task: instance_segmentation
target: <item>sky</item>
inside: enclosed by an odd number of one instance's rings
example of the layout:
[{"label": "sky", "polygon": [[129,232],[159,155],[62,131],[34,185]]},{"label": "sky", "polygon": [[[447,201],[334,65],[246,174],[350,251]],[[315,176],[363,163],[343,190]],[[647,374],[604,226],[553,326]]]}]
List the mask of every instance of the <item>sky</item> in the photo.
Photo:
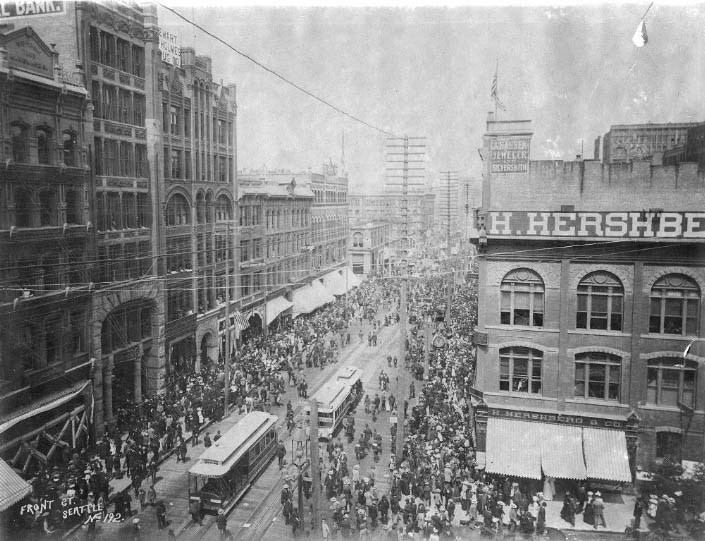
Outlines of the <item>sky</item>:
[{"label": "sky", "polygon": [[[501,120],[528,119],[533,120],[532,159],[574,159],[576,154],[593,155],[594,141],[614,124],[705,121],[705,4],[653,4],[645,19],[649,42],[642,48],[635,47],[631,38],[650,3],[513,7],[509,6],[355,7],[238,7],[221,3],[165,3],[271,69],[350,114],[394,135],[426,136],[426,174],[430,183],[437,182],[440,171],[456,171],[462,176],[480,177],[481,163],[477,150],[481,145],[488,111],[494,110],[489,91],[497,68],[499,95],[507,109],[498,113]],[[346,117],[283,82],[160,6],[159,26],[177,35],[181,46],[195,47],[197,54],[212,56],[214,79],[238,85],[238,167],[320,171],[323,162],[340,164],[343,133],[345,164],[352,192],[382,191],[386,135]]]}]

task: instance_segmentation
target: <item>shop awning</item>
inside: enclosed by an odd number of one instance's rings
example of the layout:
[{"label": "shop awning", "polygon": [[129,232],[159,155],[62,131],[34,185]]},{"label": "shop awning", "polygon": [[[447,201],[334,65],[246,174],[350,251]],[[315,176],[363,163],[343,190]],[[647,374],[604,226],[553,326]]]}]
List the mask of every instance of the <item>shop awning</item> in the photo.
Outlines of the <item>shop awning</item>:
[{"label": "shop awning", "polygon": [[315,279],[311,284],[312,289],[314,293],[314,298],[315,308],[318,308],[327,304],[335,301],[335,297],[325,288],[319,279]]},{"label": "shop awning", "polygon": [[546,424],[540,424],[541,469],[546,476],[561,479],[583,480],[587,478],[583,452],[583,436],[581,427]]},{"label": "shop awning", "polygon": [[284,296],[279,296],[266,302],[266,324],[269,325],[280,314],[294,305],[294,303],[290,302]]},{"label": "shop awning", "polygon": [[632,477],[629,465],[625,434],[621,431],[615,430],[588,428],[583,428],[583,444],[587,474],[588,478],[624,482],[632,482]]},{"label": "shop awning", "polygon": [[344,295],[346,292],[346,286],[344,277],[342,277],[338,270],[329,273],[322,277],[322,281],[324,286],[332,295],[337,296]]},{"label": "shop awning", "polygon": [[0,459],[0,511],[4,511],[17,502],[33,491],[31,485],[19,476],[4,460]]},{"label": "shop awning", "polygon": [[296,317],[300,315],[309,313],[315,309],[314,302],[314,293],[313,289],[310,285],[306,285],[293,291],[292,295],[293,303],[293,317]]},{"label": "shop awning", "polygon": [[341,275],[343,282],[347,283],[347,290],[349,291],[354,288],[360,286],[362,282],[358,276],[352,272],[351,268],[347,267],[342,271]]},{"label": "shop awning", "polygon": [[540,424],[506,419],[495,418],[489,417],[487,425],[486,448],[486,472],[494,473],[539,480],[541,479],[541,450],[537,440],[540,435]]}]

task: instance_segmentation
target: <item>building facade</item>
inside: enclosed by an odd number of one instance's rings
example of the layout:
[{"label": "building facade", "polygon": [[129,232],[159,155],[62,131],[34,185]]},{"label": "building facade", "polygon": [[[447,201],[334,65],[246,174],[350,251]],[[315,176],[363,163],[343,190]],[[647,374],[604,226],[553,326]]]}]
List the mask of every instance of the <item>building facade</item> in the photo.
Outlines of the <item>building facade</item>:
[{"label": "building facade", "polygon": [[166,239],[166,327],[167,373],[196,370],[223,354],[222,341],[225,331],[225,303],[230,301],[233,313],[240,307],[234,303],[241,297],[238,285],[238,262],[234,256],[240,223],[235,223],[237,207],[237,183],[235,171],[236,115],[236,85],[224,86],[215,82],[210,57],[196,55],[193,49],[184,47],[181,51],[180,67],[161,62],[158,84],[161,93],[162,149],[166,207],[165,225]]},{"label": "building facade", "polygon": [[[501,445],[518,449],[513,459],[525,477],[589,478],[623,482],[631,481],[638,467],[647,469],[654,459],[666,457],[703,461],[705,359],[696,348],[686,355],[687,346],[705,336],[703,292],[705,287],[705,217],[700,202],[705,191],[705,178],[694,163],[666,167],[647,160],[635,161],[627,167],[587,159],[571,162],[530,160],[531,126],[529,121],[496,122],[490,117],[480,154],[483,160],[483,200],[478,227],[479,279],[476,386],[478,445],[486,453],[488,472],[508,469]],[[538,434],[557,435],[582,446],[536,446]],[[611,467],[598,471],[594,454],[608,455]],[[536,460],[558,464],[558,471],[547,472]],[[585,462],[565,453],[584,451]]]},{"label": "building facade", "polygon": [[353,273],[365,277],[371,274],[387,274],[391,272],[392,243],[392,223],[387,222],[373,222],[353,224],[351,228],[351,236],[349,252],[350,265]]},{"label": "building facade", "polygon": [[603,138],[603,159],[605,163],[621,163],[648,158],[657,153],[662,153],[686,143],[689,129],[695,127],[698,123],[675,123],[655,124],[650,123],[646,124],[622,125],[613,125]]},{"label": "building facade", "polygon": [[[95,258],[95,239],[90,151],[93,131],[92,110],[81,72],[63,72],[60,53],[45,42],[48,38],[29,25],[0,33],[0,161],[0,262],[0,414],[2,425],[0,454],[12,457],[12,465],[26,473],[36,470],[33,457],[50,457],[63,448],[58,444],[86,440],[90,411],[91,377],[94,367],[90,342],[92,271]],[[65,424],[73,425],[76,431],[66,437]],[[32,416],[40,403],[45,410]]]}]

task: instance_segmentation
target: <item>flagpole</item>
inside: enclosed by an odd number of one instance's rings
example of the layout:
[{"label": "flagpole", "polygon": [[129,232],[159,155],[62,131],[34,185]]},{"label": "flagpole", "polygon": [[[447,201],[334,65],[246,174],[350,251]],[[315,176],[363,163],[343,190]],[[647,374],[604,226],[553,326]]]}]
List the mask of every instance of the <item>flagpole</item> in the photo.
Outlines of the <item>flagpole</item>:
[{"label": "flagpole", "polygon": [[641,19],[642,20],[644,19],[653,5],[653,2],[651,2]]}]

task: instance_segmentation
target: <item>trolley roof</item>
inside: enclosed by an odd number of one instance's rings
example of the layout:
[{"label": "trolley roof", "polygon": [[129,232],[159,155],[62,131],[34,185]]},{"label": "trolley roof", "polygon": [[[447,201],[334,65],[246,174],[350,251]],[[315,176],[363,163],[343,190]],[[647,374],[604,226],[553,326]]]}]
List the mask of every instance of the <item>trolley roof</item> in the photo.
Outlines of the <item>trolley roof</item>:
[{"label": "trolley roof", "polygon": [[350,386],[341,381],[335,381],[329,383],[317,391],[314,396],[318,403],[325,408],[337,408],[338,405],[344,401],[346,397],[350,394],[351,390]]},{"label": "trolley roof", "polygon": [[354,366],[348,366],[340,369],[336,375],[336,379],[347,383],[350,385],[354,385],[357,381],[361,379],[362,374],[362,370]]},{"label": "trolley roof", "polygon": [[212,477],[218,477],[223,475],[250,449],[251,445],[255,442],[275,424],[277,417],[266,412],[254,411],[248,414],[229,430],[216,442],[201,454],[196,464],[190,469],[188,473]]}]

